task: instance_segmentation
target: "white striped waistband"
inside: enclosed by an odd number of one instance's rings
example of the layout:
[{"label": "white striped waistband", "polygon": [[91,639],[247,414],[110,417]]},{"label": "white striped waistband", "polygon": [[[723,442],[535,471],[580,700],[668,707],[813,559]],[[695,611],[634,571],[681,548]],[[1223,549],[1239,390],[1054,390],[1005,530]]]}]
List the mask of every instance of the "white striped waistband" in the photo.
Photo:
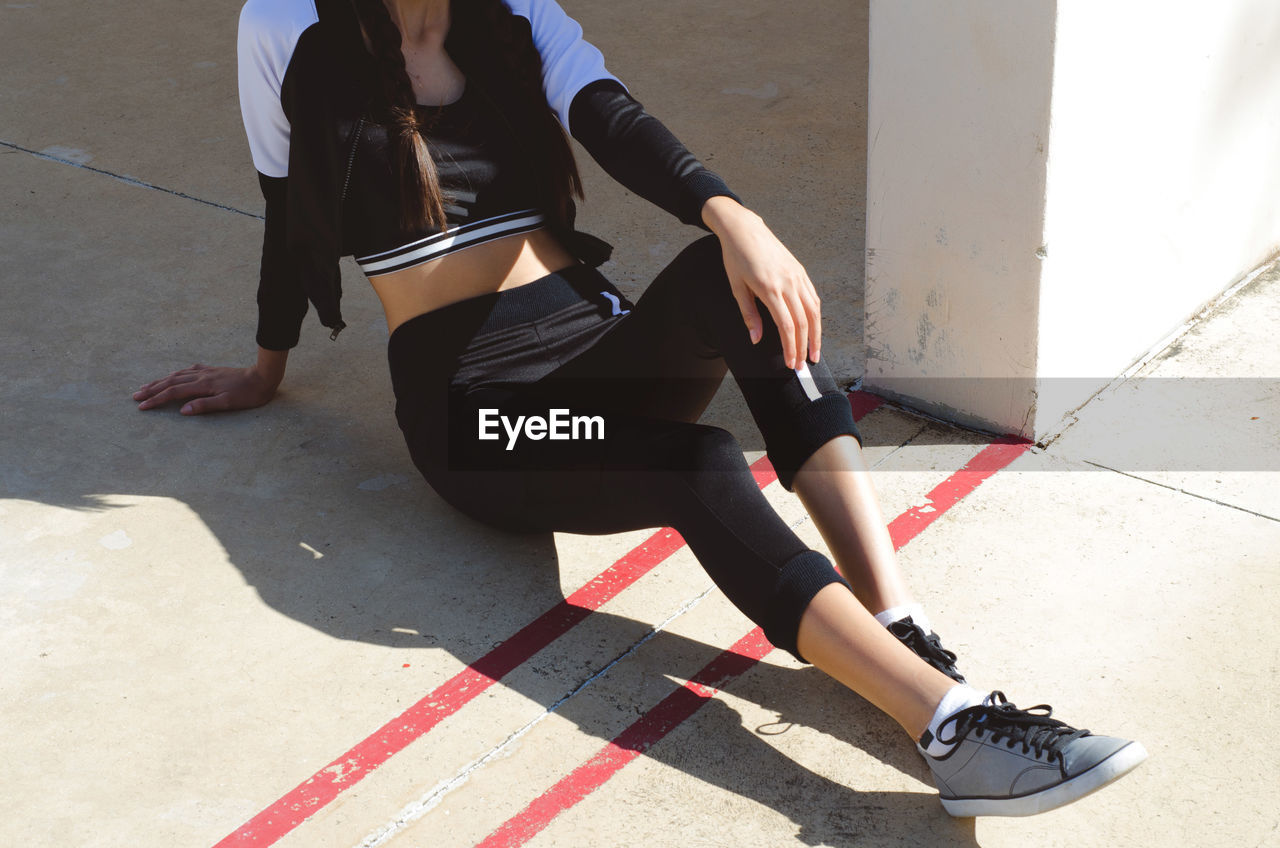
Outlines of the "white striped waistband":
[{"label": "white striped waistband", "polygon": [[545,216],[536,209],[528,209],[488,218],[454,227],[442,232],[384,251],[355,259],[367,276],[376,276],[395,272],[473,246],[507,236],[534,230],[545,226]]}]

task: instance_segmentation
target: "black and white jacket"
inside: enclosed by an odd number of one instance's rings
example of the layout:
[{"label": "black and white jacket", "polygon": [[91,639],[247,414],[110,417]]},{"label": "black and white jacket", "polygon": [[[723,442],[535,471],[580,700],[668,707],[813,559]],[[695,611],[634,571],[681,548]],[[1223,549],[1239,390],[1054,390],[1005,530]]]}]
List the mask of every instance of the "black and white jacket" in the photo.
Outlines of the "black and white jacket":
[{"label": "black and white jacket", "polygon": [[[245,128],[266,203],[266,222],[259,288],[258,345],[282,351],[296,345],[309,300],[334,338],[341,329],[339,258],[347,253],[342,243],[342,201],[359,128],[366,121],[377,82],[350,0],[248,0],[240,15],[238,46],[240,101]],[[552,0],[503,0],[523,24],[519,36],[531,39],[542,60],[544,95],[561,122],[605,170],[630,189],[689,223],[701,226],[700,209],[709,197],[732,194],[721,179],[701,165],[660,122],[648,115],[606,68],[600,51],[583,39],[581,27]],[[558,223],[558,235],[580,260],[595,265],[607,259],[609,246],[572,228],[572,219]],[[451,56],[470,80],[483,73],[483,57],[459,55],[451,49]]]}]

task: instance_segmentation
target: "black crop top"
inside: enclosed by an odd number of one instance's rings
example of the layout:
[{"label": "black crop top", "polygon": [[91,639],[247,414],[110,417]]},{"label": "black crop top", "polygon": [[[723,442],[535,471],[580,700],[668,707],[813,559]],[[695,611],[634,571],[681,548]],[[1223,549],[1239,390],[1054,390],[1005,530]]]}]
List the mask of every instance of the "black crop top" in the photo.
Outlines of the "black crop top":
[{"label": "black crop top", "polygon": [[407,230],[400,224],[400,170],[390,149],[386,125],[364,122],[351,161],[343,197],[344,243],[367,276],[387,274],[501,237],[534,230],[544,225],[545,220],[507,124],[490,104],[470,85],[456,102],[440,106],[418,106],[418,113],[445,199],[447,230]]},{"label": "black crop top", "polygon": [[[242,116],[267,209],[258,292],[258,344],[268,350],[293,348],[310,300],[333,339],[345,325],[340,314],[340,255],[354,254],[369,275],[383,274],[486,240],[543,225],[523,179],[537,179],[518,146],[515,167],[508,169],[510,132],[484,132],[486,103],[468,103],[469,94],[441,111],[435,146],[445,188],[456,200],[445,233],[405,232],[399,225],[399,190],[387,155],[386,130],[373,124],[367,110],[368,56],[358,35],[358,23],[347,0],[247,0],[241,12],[237,49]],[[706,168],[606,70],[601,53],[582,37],[581,27],[552,0],[502,0],[511,14],[514,37],[540,54],[545,101],[566,129],[617,182],[688,223],[704,227],[700,212],[709,197],[734,196],[721,178]],[[602,261],[608,246],[574,229],[571,203],[567,220],[546,220],[581,261]],[[468,77],[478,72],[485,56],[460,43],[459,67]],[[471,126],[464,117],[471,107],[479,109]],[[358,130],[359,143],[348,147],[352,129]]]}]

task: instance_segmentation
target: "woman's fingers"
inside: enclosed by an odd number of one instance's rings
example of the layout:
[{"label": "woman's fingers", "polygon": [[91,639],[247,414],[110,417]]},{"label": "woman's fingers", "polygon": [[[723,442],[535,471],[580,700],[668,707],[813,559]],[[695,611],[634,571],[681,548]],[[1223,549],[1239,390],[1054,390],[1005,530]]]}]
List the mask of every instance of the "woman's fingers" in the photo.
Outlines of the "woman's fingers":
[{"label": "woman's fingers", "polygon": [[168,375],[168,376],[144,385],[140,389],[133,393],[133,399],[138,400],[144,400],[159,391],[168,386],[168,381],[172,379],[174,375]]},{"label": "woman's fingers", "polygon": [[788,292],[787,305],[791,312],[795,334],[792,360],[790,364],[790,368],[800,368],[806,361],[810,335],[809,315],[799,292],[794,289]]},{"label": "woman's fingers", "polygon": [[764,294],[762,298],[772,317],[780,335],[782,353],[788,369],[797,367],[795,360],[796,343],[797,337],[796,328],[791,309],[784,295],[776,291],[769,291]]},{"label": "woman's fingers", "polygon": [[746,283],[730,287],[750,332],[753,345],[759,341],[763,332],[756,301],[762,302],[772,318],[779,333],[784,361],[789,368],[796,368],[804,361],[812,332],[810,323],[812,311],[806,305],[798,292],[782,287],[773,287],[754,281],[754,286]]},{"label": "woman's fingers", "polygon": [[177,378],[174,374],[146,386],[134,393],[133,398],[143,402],[144,404],[155,400],[157,396],[175,385]]},{"label": "woman's fingers", "polygon": [[179,370],[159,379],[144,385],[132,395],[135,400],[143,400],[178,382],[185,382],[198,377],[202,371],[207,370],[205,365],[196,364],[189,368]]},{"label": "woman's fingers", "polygon": [[182,370],[147,385],[134,394],[135,400],[139,400],[138,409],[146,410],[177,401],[185,401],[179,412],[185,415],[194,415],[227,410],[253,408],[269,402],[274,394],[277,382],[268,383],[251,368],[209,367],[197,364],[191,368]]},{"label": "woman's fingers", "polygon": [[810,280],[801,271],[801,277],[783,288],[779,298],[784,303],[794,328],[794,336],[783,336],[783,347],[789,368],[799,368],[808,360],[819,361],[821,342],[821,326],[820,301]]},{"label": "woman's fingers", "polygon": [[752,291],[747,286],[734,284],[730,288],[743,317],[752,344],[758,343],[762,336],[762,324],[756,302],[756,298]]},{"label": "woman's fingers", "polygon": [[794,282],[772,288],[760,284],[760,295],[778,327],[784,360],[788,367],[794,369],[799,367],[810,358],[816,363],[820,349],[821,323],[819,301],[811,283],[804,277],[801,282]]},{"label": "woman's fingers", "polygon": [[225,392],[210,396],[197,398],[181,406],[180,413],[184,415],[195,415],[226,410],[231,407],[230,396]]},{"label": "woman's fingers", "polygon": [[139,409],[148,409],[166,404],[170,402],[197,397],[208,396],[211,392],[211,388],[197,378],[177,380],[157,390],[139,404]]},{"label": "woman's fingers", "polygon": [[808,346],[810,359],[816,364],[820,359],[821,339],[821,324],[820,299],[813,284],[806,276],[805,296],[803,300],[809,322],[809,331]]},{"label": "woman's fingers", "polygon": [[133,394],[133,399],[144,402],[151,399],[160,392],[168,388],[172,383],[174,376],[169,376],[145,385]]}]

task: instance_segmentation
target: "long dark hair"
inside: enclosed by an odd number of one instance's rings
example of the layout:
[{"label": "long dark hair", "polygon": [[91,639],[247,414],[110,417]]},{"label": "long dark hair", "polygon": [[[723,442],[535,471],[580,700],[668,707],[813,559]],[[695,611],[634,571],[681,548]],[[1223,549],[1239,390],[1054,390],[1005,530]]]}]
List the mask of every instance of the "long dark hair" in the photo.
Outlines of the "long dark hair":
[{"label": "long dark hair", "polygon": [[[513,13],[501,0],[452,0],[446,50],[479,94],[493,104],[510,129],[517,148],[525,153],[529,174],[542,201],[562,224],[572,224],[574,197],[582,198],[581,182],[568,139],[542,93],[542,60],[530,37],[527,22]],[[409,229],[446,229],[445,199],[424,133],[416,112],[416,99],[401,50],[402,37],[382,0],[354,0],[355,7],[371,44],[392,153],[399,164],[402,177],[400,193],[402,223]]]}]

